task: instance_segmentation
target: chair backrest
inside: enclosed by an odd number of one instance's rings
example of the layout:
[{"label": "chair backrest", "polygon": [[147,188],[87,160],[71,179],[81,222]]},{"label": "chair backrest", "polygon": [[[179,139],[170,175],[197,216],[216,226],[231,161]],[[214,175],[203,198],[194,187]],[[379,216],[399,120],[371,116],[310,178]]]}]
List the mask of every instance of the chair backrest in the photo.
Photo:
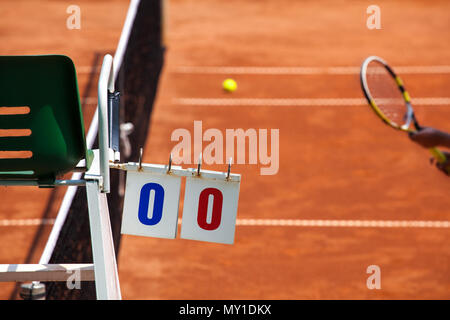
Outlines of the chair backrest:
[{"label": "chair backrest", "polygon": [[86,147],[84,127],[75,68],[71,59],[61,55],[43,55],[41,56],[0,56],[0,179],[38,180],[48,182],[54,181],[56,176],[73,170],[79,161],[86,158]]}]

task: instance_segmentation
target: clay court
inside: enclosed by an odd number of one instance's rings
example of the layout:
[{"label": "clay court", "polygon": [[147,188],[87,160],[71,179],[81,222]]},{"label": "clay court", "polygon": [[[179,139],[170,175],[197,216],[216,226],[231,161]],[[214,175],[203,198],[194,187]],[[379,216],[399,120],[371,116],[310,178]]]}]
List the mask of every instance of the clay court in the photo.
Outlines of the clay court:
[{"label": "clay court", "polygon": [[[165,42],[167,49],[157,97],[149,123],[150,128],[143,159],[145,163],[166,164],[175,142],[171,141],[171,134],[177,127],[193,131],[194,121],[202,121],[203,129],[215,128],[225,133],[225,129],[279,129],[279,171],[273,175],[260,175],[261,164],[235,164],[231,172],[242,174],[235,241],[233,246],[177,239],[171,240],[123,235],[118,260],[123,299],[450,299],[450,215],[449,178],[429,163],[430,153],[409,141],[408,136],[386,127],[366,105],[359,83],[359,66],[368,55],[377,55],[387,60],[401,75],[412,97],[417,117],[422,124],[449,131],[450,105],[450,1],[369,2],[365,1],[221,0],[168,0],[166,14]],[[114,53],[130,1],[76,1],[81,9],[81,30],[66,29],[67,9],[71,1],[4,0],[1,5],[0,36],[3,42],[0,55],[39,54],[63,54],[73,58],[77,70],[85,120],[88,125],[95,108],[96,90],[85,96],[96,53]],[[0,263],[37,263],[65,191],[63,187],[55,191],[31,187],[0,187]],[[366,8],[375,3],[381,8],[381,30],[368,30]],[[380,266],[381,289],[368,290],[366,268],[372,265]],[[15,299],[13,283],[0,283],[0,299]],[[232,93],[223,92],[222,81],[230,77],[236,80],[239,89]],[[40,224],[46,224],[40,243],[32,243]],[[205,169],[227,171],[224,165],[205,165]]]}]

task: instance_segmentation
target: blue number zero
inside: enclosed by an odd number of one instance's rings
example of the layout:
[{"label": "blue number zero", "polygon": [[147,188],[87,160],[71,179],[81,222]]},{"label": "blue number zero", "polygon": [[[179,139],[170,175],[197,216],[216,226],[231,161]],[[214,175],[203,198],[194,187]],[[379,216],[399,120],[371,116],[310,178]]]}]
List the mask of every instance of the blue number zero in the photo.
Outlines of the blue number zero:
[{"label": "blue number zero", "polygon": [[[155,183],[147,183],[141,188],[139,204],[138,217],[139,220],[142,224],[151,226],[159,223],[162,217],[163,204],[164,198],[164,191],[163,187],[159,184]],[[151,190],[155,191],[152,217],[150,219],[148,214],[150,195]]]}]

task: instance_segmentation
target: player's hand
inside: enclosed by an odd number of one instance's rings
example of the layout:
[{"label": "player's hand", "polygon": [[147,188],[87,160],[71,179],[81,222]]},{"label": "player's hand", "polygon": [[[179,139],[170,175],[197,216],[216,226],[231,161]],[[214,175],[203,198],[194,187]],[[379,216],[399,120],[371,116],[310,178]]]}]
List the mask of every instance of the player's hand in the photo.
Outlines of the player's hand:
[{"label": "player's hand", "polygon": [[446,161],[442,163],[440,163],[433,157],[434,158],[430,158],[430,163],[436,163],[436,167],[447,175],[449,175],[450,177],[450,169],[449,171],[450,165],[450,152],[444,152],[442,151],[446,158]]},{"label": "player's hand", "polygon": [[410,131],[409,136],[411,140],[426,148],[432,148],[441,145],[443,139],[444,133],[436,129],[429,127],[424,127],[419,131],[415,132],[411,132]]}]

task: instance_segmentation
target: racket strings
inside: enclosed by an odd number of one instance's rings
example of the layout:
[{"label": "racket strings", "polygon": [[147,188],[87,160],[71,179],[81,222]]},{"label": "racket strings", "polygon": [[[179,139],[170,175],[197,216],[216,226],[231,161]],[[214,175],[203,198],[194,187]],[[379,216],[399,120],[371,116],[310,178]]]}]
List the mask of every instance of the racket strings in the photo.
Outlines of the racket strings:
[{"label": "racket strings", "polygon": [[367,83],[371,95],[375,103],[387,119],[399,125],[404,125],[407,121],[407,108],[402,94],[395,80],[386,68],[380,63],[376,61],[371,61],[367,67],[366,75]]}]

